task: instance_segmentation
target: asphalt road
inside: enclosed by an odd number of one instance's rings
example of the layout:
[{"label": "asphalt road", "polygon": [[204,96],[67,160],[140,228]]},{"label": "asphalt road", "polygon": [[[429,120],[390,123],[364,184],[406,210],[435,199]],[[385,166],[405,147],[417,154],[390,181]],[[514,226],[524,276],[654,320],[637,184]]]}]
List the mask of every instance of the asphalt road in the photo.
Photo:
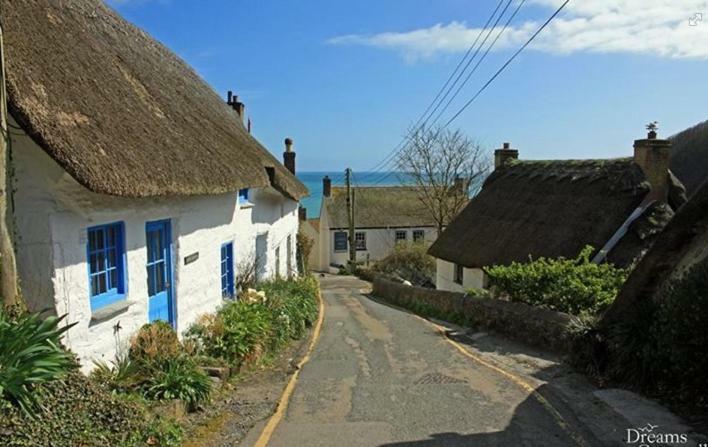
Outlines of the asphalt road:
[{"label": "asphalt road", "polygon": [[322,293],[327,307],[320,339],[309,361],[303,368],[283,419],[277,427],[268,446],[358,446],[555,446],[600,445],[575,425],[572,418],[549,402],[544,403],[510,377],[464,355],[430,324],[410,314],[373,301],[359,292],[367,284],[349,277],[322,277]]}]

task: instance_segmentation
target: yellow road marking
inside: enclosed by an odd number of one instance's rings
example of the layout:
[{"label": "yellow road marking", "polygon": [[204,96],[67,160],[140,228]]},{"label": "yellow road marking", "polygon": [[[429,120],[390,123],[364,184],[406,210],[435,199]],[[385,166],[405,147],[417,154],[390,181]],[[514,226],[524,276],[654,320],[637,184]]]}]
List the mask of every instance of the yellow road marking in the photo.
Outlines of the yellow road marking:
[{"label": "yellow road marking", "polygon": [[426,322],[434,327],[443,337],[443,338],[465,356],[482,365],[504,376],[523,389],[528,392],[551,414],[558,426],[570,436],[578,446],[585,447],[587,444],[580,434],[576,433],[565,420],[558,410],[543,396],[536,390],[536,388],[521,377],[490,362],[473,353],[449,337],[445,328],[431,321],[417,315],[412,314],[417,318]]},{"label": "yellow road marking", "polygon": [[282,419],[288,406],[290,398],[295,388],[296,382],[302,367],[308,361],[320,335],[322,325],[324,320],[325,306],[320,292],[318,295],[319,307],[319,314],[307,352],[297,365],[296,370],[291,377],[281,396],[278,406],[275,412],[268,421],[253,447],[266,447],[279,423]]}]

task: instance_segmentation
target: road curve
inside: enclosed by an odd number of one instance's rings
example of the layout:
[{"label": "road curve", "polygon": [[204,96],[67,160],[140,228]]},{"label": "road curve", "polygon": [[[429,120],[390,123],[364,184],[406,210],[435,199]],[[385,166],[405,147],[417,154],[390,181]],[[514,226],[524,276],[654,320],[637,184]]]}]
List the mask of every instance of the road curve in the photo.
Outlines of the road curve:
[{"label": "road curve", "polygon": [[468,357],[451,343],[432,325],[410,314],[373,301],[360,292],[367,284],[350,277],[328,276],[320,279],[326,312],[319,341],[300,373],[286,413],[267,441],[273,447],[322,446],[351,447],[372,446],[410,447],[455,446],[586,446],[599,445],[574,428],[553,405],[513,378]]}]

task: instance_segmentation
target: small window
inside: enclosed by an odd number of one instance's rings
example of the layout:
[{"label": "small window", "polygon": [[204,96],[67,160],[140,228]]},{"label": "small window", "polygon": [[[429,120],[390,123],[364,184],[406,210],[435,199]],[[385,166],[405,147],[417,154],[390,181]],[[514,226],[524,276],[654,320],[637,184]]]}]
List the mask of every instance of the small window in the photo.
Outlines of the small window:
[{"label": "small window", "polygon": [[348,248],[347,233],[342,231],[334,233],[334,251],[339,252],[346,251]]},{"label": "small window", "polygon": [[250,193],[249,188],[243,188],[245,189],[240,189],[238,193],[238,201],[240,206],[252,204],[249,200]]},{"label": "small window", "polygon": [[364,232],[356,232],[355,235],[355,244],[356,250],[360,251],[364,251],[367,249],[366,244],[366,233]]},{"label": "small window", "polygon": [[395,233],[395,241],[397,242],[406,241],[407,237],[407,231],[403,230],[397,230]]},{"label": "small window", "polygon": [[416,242],[420,242],[424,241],[425,237],[424,234],[424,230],[414,230],[413,233],[413,241]]},{"label": "small window", "polygon": [[91,309],[96,310],[124,298],[126,292],[124,253],[124,224],[120,222],[89,228],[87,250],[89,269],[89,288]]},{"label": "small window", "polygon": [[222,297],[227,298],[233,298],[235,294],[234,285],[234,271],[233,248],[233,243],[229,242],[221,246],[221,285]]},{"label": "small window", "polygon": [[454,269],[454,282],[461,285],[463,284],[464,269],[463,265],[455,264]]}]

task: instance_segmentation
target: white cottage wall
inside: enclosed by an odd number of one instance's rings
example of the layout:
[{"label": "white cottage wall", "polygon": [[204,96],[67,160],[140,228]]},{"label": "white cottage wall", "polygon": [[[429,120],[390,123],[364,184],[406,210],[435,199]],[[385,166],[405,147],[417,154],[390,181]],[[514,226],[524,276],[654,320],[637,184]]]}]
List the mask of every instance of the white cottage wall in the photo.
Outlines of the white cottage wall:
[{"label": "white cottage wall", "polygon": [[[223,243],[233,241],[236,267],[254,253],[256,235],[268,233],[268,250],[271,254],[277,246],[281,247],[281,272],[287,272],[286,244],[288,235],[292,237],[292,251],[298,227],[297,203],[269,188],[252,190],[249,205],[239,205],[236,192],[216,195],[161,198],[131,199],[95,194],[78,184],[27,136],[13,136],[13,152],[15,172],[18,267],[25,298],[34,310],[49,309],[60,315],[67,314],[66,323],[77,323],[65,336],[66,345],[80,356],[84,370],[89,370],[94,359],[110,360],[126,345],[134,332],[148,320],[145,226],[148,221],[170,219],[173,245],[173,298],[176,309],[176,328],[178,332],[185,330],[202,314],[214,311],[222,302],[220,276],[220,248]],[[90,308],[87,258],[87,227],[119,221],[124,222],[127,266],[127,307],[116,314],[97,321]],[[275,257],[270,254],[266,268],[269,277],[275,272]],[[185,266],[184,257],[199,252],[197,260]],[[292,269],[296,272],[296,256],[291,256]]]},{"label": "white cottage wall", "polygon": [[486,287],[486,280],[484,270],[476,268],[463,268],[463,284],[459,284],[454,281],[455,264],[441,259],[436,259],[436,289],[441,290],[459,292],[464,292],[470,289],[480,289]]},{"label": "white cottage wall", "polygon": [[[407,242],[413,241],[413,231],[420,230],[424,231],[424,239],[426,243],[431,243],[437,238],[437,231],[433,228],[420,227],[410,228],[395,228],[356,229],[356,232],[364,232],[366,235],[366,250],[357,250],[356,255],[357,262],[376,261],[384,258],[392,252],[395,245],[395,235],[396,231],[407,231]],[[348,250],[340,251],[334,251],[334,233],[341,231],[347,232],[346,228],[339,230],[330,230],[328,233],[329,244],[330,250],[329,255],[331,264],[346,265],[349,258],[349,254]]]}]

